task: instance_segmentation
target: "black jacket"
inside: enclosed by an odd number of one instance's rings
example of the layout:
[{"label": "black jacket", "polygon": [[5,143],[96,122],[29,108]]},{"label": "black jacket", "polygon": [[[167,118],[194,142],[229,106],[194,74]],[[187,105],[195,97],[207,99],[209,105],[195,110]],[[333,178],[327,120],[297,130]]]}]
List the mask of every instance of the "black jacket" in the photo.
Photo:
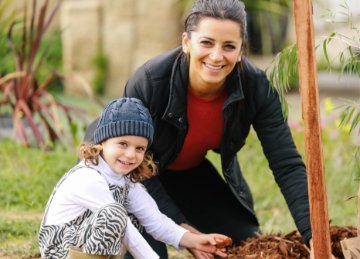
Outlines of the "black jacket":
[{"label": "black jacket", "polygon": [[[276,181],[282,191],[298,229],[307,243],[310,238],[311,232],[308,197],[307,178],[304,164],[294,145],[290,130],[282,114],[281,106],[277,93],[270,88],[265,73],[252,65],[249,61],[245,60],[244,73],[240,73],[240,65],[237,65],[227,79],[226,86],[228,93],[228,98],[225,102],[223,109],[225,123],[220,149],[222,170],[227,184],[241,204],[249,210],[256,219],[253,207],[253,202],[251,193],[240,169],[236,154],[244,145],[251,126],[255,129]],[[125,88],[125,96],[140,98],[149,109],[153,119],[154,127],[154,141],[151,147],[155,160],[159,162],[159,172],[177,157],[183,144],[188,129],[187,118],[187,111],[188,64],[185,56],[181,54],[181,48],[177,48],[152,59],[137,69],[128,81]],[[174,210],[174,204],[162,188],[158,177],[153,177],[144,183],[162,211],[180,224],[185,220],[179,211]],[[168,211],[177,212],[170,215]]]}]

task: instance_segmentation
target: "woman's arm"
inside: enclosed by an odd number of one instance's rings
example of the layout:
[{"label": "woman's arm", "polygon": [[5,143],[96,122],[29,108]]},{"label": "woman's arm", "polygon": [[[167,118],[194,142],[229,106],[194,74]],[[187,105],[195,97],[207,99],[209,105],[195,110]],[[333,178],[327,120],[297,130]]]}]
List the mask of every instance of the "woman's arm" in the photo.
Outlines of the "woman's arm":
[{"label": "woman's arm", "polygon": [[281,106],[277,92],[270,88],[268,81],[264,75],[260,80],[253,98],[255,104],[256,114],[253,124],[255,130],[261,142],[264,153],[269,163],[271,169],[285,199],[296,224],[305,241],[308,242],[311,237],[311,230],[306,169],[303,161],[297,150],[287,123],[282,113]]}]

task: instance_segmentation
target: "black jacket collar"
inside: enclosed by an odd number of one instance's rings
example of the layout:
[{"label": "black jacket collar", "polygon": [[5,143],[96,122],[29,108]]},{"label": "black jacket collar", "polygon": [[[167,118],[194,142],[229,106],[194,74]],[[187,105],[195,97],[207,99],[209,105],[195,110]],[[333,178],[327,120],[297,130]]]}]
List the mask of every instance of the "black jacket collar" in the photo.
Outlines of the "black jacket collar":
[{"label": "black jacket collar", "polygon": [[[187,117],[186,113],[187,109],[187,90],[189,79],[189,67],[188,63],[187,58],[182,52],[181,47],[178,47],[179,52],[178,56],[175,61],[173,66],[172,71],[170,82],[170,92],[169,97],[168,104],[163,115],[162,114],[162,119],[167,121],[173,125],[180,129],[186,129]],[[228,93],[228,98],[225,102],[224,109],[230,104],[237,101],[244,99],[244,93],[242,85],[240,78],[240,66],[238,63],[230,74],[227,79],[226,85]]]}]

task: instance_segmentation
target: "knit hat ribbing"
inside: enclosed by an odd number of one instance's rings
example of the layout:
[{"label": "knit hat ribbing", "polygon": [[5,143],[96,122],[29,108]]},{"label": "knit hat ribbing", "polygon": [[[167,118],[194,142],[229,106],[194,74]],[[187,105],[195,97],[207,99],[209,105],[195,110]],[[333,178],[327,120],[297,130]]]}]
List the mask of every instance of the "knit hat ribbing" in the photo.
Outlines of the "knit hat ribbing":
[{"label": "knit hat ribbing", "polygon": [[109,138],[130,135],[145,137],[149,140],[148,146],[151,145],[153,138],[153,127],[151,115],[148,110],[139,99],[124,97],[119,99],[111,101],[104,110],[101,115],[94,133],[94,143],[98,144]]}]

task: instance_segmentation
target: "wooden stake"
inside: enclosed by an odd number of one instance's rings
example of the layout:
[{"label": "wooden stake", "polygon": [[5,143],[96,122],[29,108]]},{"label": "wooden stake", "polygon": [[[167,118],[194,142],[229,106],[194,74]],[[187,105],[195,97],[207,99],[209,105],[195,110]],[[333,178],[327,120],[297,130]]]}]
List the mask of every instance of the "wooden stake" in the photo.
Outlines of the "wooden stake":
[{"label": "wooden stake", "polygon": [[299,76],[300,82],[300,91],[302,107],[302,115],[304,122],[305,150],[309,190],[310,210],[310,215],[312,228],[314,257],[316,259],[326,259],[331,258],[331,252],[329,222],[328,218],[326,186],[325,182],[323,160],[321,132],[320,123],[319,100],[315,55],[314,38],[312,14],[312,4],[311,0],[294,0],[294,13],[295,19],[296,41],[298,53]]}]

